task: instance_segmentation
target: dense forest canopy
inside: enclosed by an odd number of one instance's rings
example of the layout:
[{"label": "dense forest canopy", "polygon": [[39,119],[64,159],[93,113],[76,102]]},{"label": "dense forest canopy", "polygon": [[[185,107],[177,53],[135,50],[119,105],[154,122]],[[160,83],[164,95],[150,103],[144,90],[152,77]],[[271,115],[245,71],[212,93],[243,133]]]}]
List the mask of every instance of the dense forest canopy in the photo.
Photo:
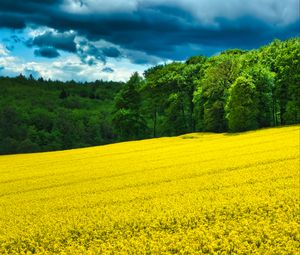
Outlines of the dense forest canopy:
[{"label": "dense forest canopy", "polygon": [[223,132],[237,132],[266,127],[300,123],[300,37],[284,41],[275,40],[268,45],[256,50],[247,51],[236,49],[228,50],[210,58],[199,56],[192,57],[185,62],[175,62],[150,68],[144,72],[144,77],[135,72],[127,83],[98,81],[91,83],[62,82],[28,78],[21,75],[15,78],[0,77],[0,153],[5,154],[57,150],[104,144],[121,141],[163,136],[169,136],[198,131]]}]

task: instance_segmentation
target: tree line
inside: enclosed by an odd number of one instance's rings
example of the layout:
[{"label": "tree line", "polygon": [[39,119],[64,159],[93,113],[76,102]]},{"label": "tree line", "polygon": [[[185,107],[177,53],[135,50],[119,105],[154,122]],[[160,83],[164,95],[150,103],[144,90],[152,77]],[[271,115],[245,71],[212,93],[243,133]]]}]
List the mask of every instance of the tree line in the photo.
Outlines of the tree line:
[{"label": "tree line", "polygon": [[54,81],[36,80],[32,77],[0,78],[0,154],[66,149],[110,143],[120,141],[140,139],[154,137],[179,135],[184,133],[204,131],[215,132],[237,132],[272,126],[295,124],[300,122],[300,38],[294,38],[284,41],[275,40],[270,44],[255,50],[248,51],[236,49],[225,51],[216,56],[209,57],[201,56],[192,57],[184,62],[174,62],[149,68],[142,76],[135,72],[127,83],[97,81],[93,83],[77,83],[73,81],[65,83]]},{"label": "tree line", "polygon": [[257,50],[246,51],[237,49],[227,50],[218,55],[209,58],[202,56],[193,57],[184,62],[176,62],[156,66],[145,71],[143,80],[136,72],[116,96],[113,123],[117,129],[119,137],[123,139],[135,139],[152,134],[153,137],[168,135],[177,135],[185,133],[199,131],[222,132],[237,132],[266,127],[299,123],[300,111],[300,41],[298,37],[284,41],[275,40],[270,44]]},{"label": "tree line", "polygon": [[36,80],[31,77],[27,78],[22,75],[15,78],[4,77],[0,78],[0,154],[23,153],[29,152],[48,151],[67,149],[111,143],[117,139],[111,123],[114,97],[120,89],[123,83],[98,81],[90,83],[78,83],[74,81],[67,82],[63,82],[40,79]]}]

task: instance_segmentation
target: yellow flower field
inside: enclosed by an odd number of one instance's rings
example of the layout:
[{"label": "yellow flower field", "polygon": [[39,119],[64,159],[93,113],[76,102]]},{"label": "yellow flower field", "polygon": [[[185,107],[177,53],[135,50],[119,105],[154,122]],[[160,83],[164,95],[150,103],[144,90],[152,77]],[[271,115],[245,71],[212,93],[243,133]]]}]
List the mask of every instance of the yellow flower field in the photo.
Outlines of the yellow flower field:
[{"label": "yellow flower field", "polygon": [[161,138],[73,150],[55,152],[5,156],[0,156],[0,254],[297,254],[300,248],[299,219],[299,125],[281,128],[274,128],[237,134],[220,134],[198,133],[169,138]]}]

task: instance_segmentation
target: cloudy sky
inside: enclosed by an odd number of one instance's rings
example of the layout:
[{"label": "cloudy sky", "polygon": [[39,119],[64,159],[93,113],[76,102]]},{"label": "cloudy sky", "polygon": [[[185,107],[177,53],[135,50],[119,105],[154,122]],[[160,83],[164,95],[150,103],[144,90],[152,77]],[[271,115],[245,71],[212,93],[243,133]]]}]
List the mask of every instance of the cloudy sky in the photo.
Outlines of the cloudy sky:
[{"label": "cloudy sky", "polygon": [[32,74],[36,77],[42,76],[46,78],[62,80],[92,81],[97,79],[112,80],[126,80],[132,72],[137,71],[141,73],[146,69],[156,64],[177,60],[183,60],[194,55],[214,55],[227,48],[235,48],[252,49],[270,42],[275,38],[284,39],[299,36],[299,0],[166,0],[25,0],[0,0],[0,76],[14,76],[22,73],[26,75]]}]

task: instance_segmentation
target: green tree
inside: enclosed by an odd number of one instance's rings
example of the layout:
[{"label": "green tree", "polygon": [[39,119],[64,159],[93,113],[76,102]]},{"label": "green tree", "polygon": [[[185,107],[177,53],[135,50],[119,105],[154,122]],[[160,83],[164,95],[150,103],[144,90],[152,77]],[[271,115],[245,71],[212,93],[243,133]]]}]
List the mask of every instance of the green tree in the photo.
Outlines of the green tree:
[{"label": "green tree", "polygon": [[158,124],[159,114],[163,112],[163,106],[165,102],[164,96],[165,92],[161,80],[163,73],[164,66],[160,65],[147,69],[144,74],[146,81],[143,86],[142,90],[144,97],[144,104],[146,108],[146,112],[149,116],[152,121],[152,137],[157,137],[158,133],[157,134]]},{"label": "green tree", "polygon": [[68,92],[63,88],[61,92],[60,93],[59,97],[60,99],[64,99],[68,97]]},{"label": "green tree", "polygon": [[182,97],[182,95],[178,93],[173,93],[169,95],[169,97],[165,100],[167,101],[166,106],[167,106],[166,111],[166,118],[164,124],[164,132],[169,135],[177,135],[182,134],[186,132],[186,121],[185,116],[183,110],[182,101],[183,100],[178,97]]},{"label": "green tree", "polygon": [[5,106],[0,113],[0,137],[5,138],[9,137],[15,139],[16,141],[20,141],[26,138],[27,134],[25,122],[25,120],[21,113],[15,107],[9,106]]},{"label": "green tree", "polygon": [[257,117],[258,127],[267,127],[272,125],[276,125],[276,105],[273,93],[274,93],[274,86],[275,73],[272,72],[266,67],[261,64],[255,64],[249,68],[244,71],[245,76],[248,76],[252,77],[252,80],[255,85],[257,93],[257,102],[258,112]]},{"label": "green tree", "polygon": [[51,112],[50,112],[45,109],[41,108],[37,108],[32,111],[30,115],[30,119],[29,123],[32,125],[34,125],[37,130],[44,130],[48,132],[51,132],[53,128],[55,115]]},{"label": "green tree", "polygon": [[[203,124],[204,130],[208,131],[219,132],[223,132],[227,130],[225,114],[225,106],[228,95],[228,89],[233,83],[237,77],[240,71],[239,60],[239,55],[231,55],[225,54],[213,58],[208,62],[208,66],[206,70],[204,78],[201,82],[197,92],[199,100],[202,104],[204,104],[200,106],[203,107]],[[199,90],[201,93],[199,96]]]},{"label": "green tree", "polygon": [[226,113],[227,111],[226,117],[228,121],[228,126],[230,131],[233,132],[244,131],[254,129],[258,127],[258,123],[257,119],[258,111],[257,93],[252,78],[248,77],[240,76],[236,80],[229,90],[229,95],[228,100],[226,106]]},{"label": "green tree", "polygon": [[[260,61],[264,64],[269,67],[272,72],[276,73],[275,79],[274,96],[274,103],[279,109],[279,124],[291,124],[300,122],[300,118],[299,114],[300,110],[300,88],[299,84],[300,74],[300,38],[293,38],[285,41],[275,40],[269,45],[263,47],[259,50],[260,54]],[[276,118],[277,116],[277,109],[276,111]]]},{"label": "green tree", "polygon": [[37,144],[33,142],[28,138],[24,140],[20,143],[19,144],[17,150],[17,152],[22,153],[37,152],[41,150],[41,149],[38,144]]},{"label": "green tree", "polygon": [[62,149],[74,148],[77,143],[82,132],[82,127],[81,125],[77,125],[76,120],[73,114],[72,115],[72,111],[61,108],[63,109],[59,109],[54,127],[56,134],[58,134]]},{"label": "green tree", "polygon": [[188,110],[189,118],[188,116],[189,122],[189,131],[191,132],[195,132],[196,128],[195,106],[195,104],[194,95],[198,85],[203,77],[204,77],[205,68],[205,64],[207,60],[207,58],[202,56],[198,56],[190,58],[186,61],[186,63],[185,67],[183,71],[184,80],[185,84],[184,89],[187,99],[188,103]]},{"label": "green tree", "polygon": [[163,87],[164,95],[163,93],[165,104],[164,103],[166,116],[165,120],[163,124],[164,130],[166,135],[176,135],[184,133],[188,131],[187,110],[187,99],[185,78],[183,72],[186,64],[177,62],[172,63],[164,66],[163,73],[160,83],[161,83]]},{"label": "green tree", "polygon": [[15,139],[10,137],[2,137],[0,141],[0,154],[10,154],[17,153],[18,151],[19,142]]},{"label": "green tree", "polygon": [[142,85],[142,79],[136,71],[128,81],[123,87],[115,99],[115,109],[113,119],[113,123],[114,127],[118,134],[120,139],[123,140],[141,138],[143,137],[147,128],[146,123],[140,111],[141,103],[141,99],[139,91]]},{"label": "green tree", "polygon": [[300,38],[296,39],[291,39],[286,41],[282,43],[279,53],[275,61],[275,65],[277,70],[276,83],[276,92],[280,107],[280,114],[281,124],[292,124],[300,122],[300,88],[299,84],[300,78]]}]

